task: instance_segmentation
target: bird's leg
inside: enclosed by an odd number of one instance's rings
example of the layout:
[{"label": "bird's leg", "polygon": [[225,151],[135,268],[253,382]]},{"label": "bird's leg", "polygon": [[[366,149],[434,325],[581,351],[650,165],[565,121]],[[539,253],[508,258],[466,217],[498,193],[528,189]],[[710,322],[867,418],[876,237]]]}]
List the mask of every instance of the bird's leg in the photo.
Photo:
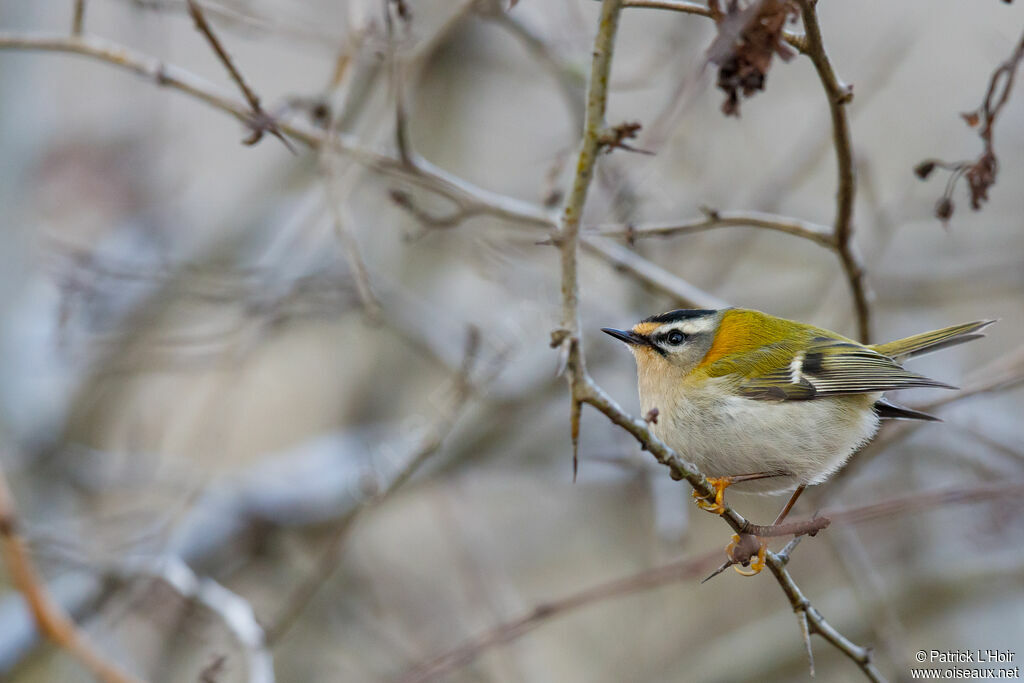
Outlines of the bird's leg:
[{"label": "bird's leg", "polygon": [[717,514],[722,514],[725,509],[723,503],[725,489],[734,484],[742,482],[774,477],[783,475],[776,471],[774,472],[763,472],[721,477],[707,478],[709,485],[715,490],[714,497],[705,497],[694,491],[692,495],[701,509]]},{"label": "bird's leg", "polygon": [[806,488],[806,484],[801,484],[796,489],[782,510],[777,517],[773,524],[773,526],[780,524],[783,522],[790,512],[799,498]]},{"label": "bird's leg", "polygon": [[[764,569],[766,552],[768,541],[759,537],[755,537],[759,545],[757,553],[751,560],[749,570],[743,569],[738,565],[734,566],[735,571],[744,576],[754,576]],[[796,489],[773,523],[772,527],[781,524],[786,518],[807,486],[801,483]],[[727,556],[733,557],[732,553],[741,542],[740,535],[734,535],[732,541],[726,549]]]}]

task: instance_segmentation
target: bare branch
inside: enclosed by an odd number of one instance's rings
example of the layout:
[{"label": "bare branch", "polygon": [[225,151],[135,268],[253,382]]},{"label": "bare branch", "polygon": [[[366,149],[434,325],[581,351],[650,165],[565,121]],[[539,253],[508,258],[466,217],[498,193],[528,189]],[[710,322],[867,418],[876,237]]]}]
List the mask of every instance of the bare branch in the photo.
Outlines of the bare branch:
[{"label": "bare branch", "polygon": [[599,584],[562,598],[538,604],[523,616],[507,621],[408,671],[397,679],[395,683],[424,683],[438,678],[468,663],[490,648],[502,645],[515,640],[542,625],[549,620],[591,604],[655,588],[678,581],[695,578],[704,573],[719,555],[718,551],[691,558],[687,558],[618,579]]},{"label": "bare branch", "polygon": [[[424,683],[448,673],[470,662],[488,649],[514,641],[549,620],[594,603],[629,595],[671,583],[698,578],[719,555],[715,552],[681,560],[596,585],[564,597],[539,604],[522,616],[505,622],[408,671],[397,680],[401,683]],[[842,524],[859,524],[892,517],[897,514],[912,514],[942,507],[951,503],[971,504],[996,501],[1002,498],[1014,498],[1024,494],[1024,481],[1006,484],[955,488],[909,495],[852,508],[825,511],[825,515]],[[809,604],[805,607],[802,602],[797,612],[798,624],[802,632],[813,672],[813,658],[808,637],[810,633],[817,633],[819,614]],[[788,562],[792,550],[799,541],[799,536],[773,556],[781,567]],[[854,648],[857,655],[865,655],[866,651],[854,645],[837,633],[829,632]],[[875,680],[882,679],[867,660]]]},{"label": "bare branch", "polygon": [[199,4],[194,0],[186,0],[189,12],[195,23],[197,28],[205,37],[233,80],[237,85],[251,108],[251,114],[247,122],[252,130],[252,135],[242,142],[247,145],[254,145],[261,139],[264,132],[269,132],[280,140],[294,154],[295,149],[282,133],[273,118],[263,110],[258,96],[248,85],[207,21]]},{"label": "bare branch", "polygon": [[15,587],[23,596],[39,630],[53,643],[79,660],[92,674],[105,683],[131,683],[138,680],[128,674],[92,647],[78,630],[72,620],[51,597],[36,570],[26,543],[18,530],[18,519],[14,502],[4,472],[0,468],[0,544],[10,577]]},{"label": "bare branch", "polygon": [[726,307],[727,303],[721,299],[696,287],[685,280],[665,270],[631,250],[604,238],[583,234],[580,238],[580,245],[584,250],[601,258],[617,269],[632,276],[640,282],[669,297],[685,307],[714,309]]},{"label": "bare branch", "polygon": [[586,230],[584,234],[596,234],[623,238],[628,241],[656,237],[664,237],[697,233],[724,227],[753,227],[776,231],[806,239],[831,250],[836,249],[831,229],[809,222],[766,213],[735,211],[721,212],[711,209],[705,209],[705,217],[679,222],[650,223],[637,225],[600,225]]},{"label": "bare branch", "polygon": [[84,29],[85,10],[86,0],[75,0],[74,6],[74,10],[71,33],[76,36],[81,35]]},{"label": "bare branch", "polygon": [[923,180],[928,178],[937,167],[951,171],[945,190],[936,206],[936,216],[945,222],[952,216],[954,209],[952,194],[959,179],[966,178],[970,189],[972,210],[980,210],[982,202],[988,200],[988,189],[995,183],[998,170],[998,163],[993,143],[993,127],[1003,107],[1009,99],[1019,65],[1024,59],[1024,35],[1022,35],[1011,55],[995,69],[991,77],[982,105],[976,110],[961,115],[970,127],[979,127],[978,133],[983,143],[983,151],[975,161],[947,162],[935,159],[927,159],[915,166],[915,174]]},{"label": "bare branch", "polygon": [[[355,507],[340,519],[319,560],[313,573],[286,598],[284,608],[267,629],[266,641],[271,644],[275,643],[291,628],[319,590],[335,571],[340,560],[340,552],[356,519],[367,507],[379,504],[412,478],[425,462],[440,449],[445,439],[454,427],[456,419],[464,410],[474,390],[475,385],[473,375],[477,363],[480,343],[479,331],[474,327],[468,329],[463,363],[454,379],[454,397],[429,433],[425,436],[397,474],[364,505]],[[479,379],[486,384],[487,377]]]},{"label": "bare branch", "polygon": [[646,8],[668,10],[697,15],[709,18],[713,16],[710,8],[690,2],[686,2],[682,0],[626,0],[622,3],[624,8]]}]

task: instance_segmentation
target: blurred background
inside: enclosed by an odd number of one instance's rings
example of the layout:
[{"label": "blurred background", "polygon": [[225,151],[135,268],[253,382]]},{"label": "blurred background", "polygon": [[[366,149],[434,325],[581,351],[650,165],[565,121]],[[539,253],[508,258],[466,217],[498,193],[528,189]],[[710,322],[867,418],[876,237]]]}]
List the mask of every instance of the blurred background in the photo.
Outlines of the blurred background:
[{"label": "blurred background", "polygon": [[[566,387],[549,341],[560,314],[559,261],[543,227],[464,208],[430,189],[396,163],[396,101],[402,103],[412,150],[429,164],[542,216],[557,210],[574,165],[598,4],[589,0],[407,1],[203,0],[204,15],[267,112],[298,129],[343,139],[346,151],[318,153],[293,136],[294,154],[271,134],[249,147],[240,121],[188,94],[83,55],[0,49],[0,454],[26,539],[49,589],[97,649],[137,676],[156,681],[332,681],[440,680],[461,681],[747,681],[807,679],[807,657],[788,602],[771,577],[699,579],[720,563],[730,530],[692,505],[689,492],[602,415],[584,411],[579,479],[573,484]],[[923,158],[975,159],[982,143],[959,115],[980,105],[992,73],[1020,41],[1024,7],[999,2],[861,0],[819,3],[824,40],[840,78],[854,87],[850,115],[858,175],[854,241],[867,267],[875,342],[983,317],[1002,319],[986,339],[914,361],[911,369],[978,392],[933,408],[944,423],[889,429],[835,480],[804,497],[796,514],[914,499],[883,518],[836,524],[795,551],[790,570],[808,597],[847,637],[872,647],[884,675],[905,680],[919,649],[1024,649],[1024,507],[1019,496],[921,499],[922,493],[1024,483],[1024,218],[1024,91],[1012,94],[994,129],[1000,173],[981,212],[972,211],[962,182],[948,226],[933,216],[947,173],[922,182],[911,171]],[[640,8],[623,12],[607,120],[641,122],[637,149],[601,156],[584,225],[700,219],[702,208],[769,211],[831,225],[837,176],[827,100],[809,59],[774,60],[765,91],[741,102],[741,118],[725,117],[706,54],[716,28],[708,18]],[[620,327],[681,304],[672,288],[615,268],[607,253],[638,254],[645,269],[683,279],[723,301],[857,334],[848,286],[834,254],[809,241],[745,227],[585,250],[580,275],[585,346],[590,373],[630,412],[638,411],[633,360],[600,326]],[[115,43],[188,72],[206,90],[241,103],[241,95],[180,0],[89,0],[84,17],[86,39]],[[0,678],[16,682],[91,680],[78,661],[37,637],[21,598],[0,574]],[[0,0],[0,48],[15,33],[69,34],[73,2]],[[824,642],[814,639],[818,681],[861,681],[861,671]],[[734,495],[731,502],[750,519],[769,522],[783,501]],[[915,407],[950,398],[942,391],[918,390],[894,398]]]}]

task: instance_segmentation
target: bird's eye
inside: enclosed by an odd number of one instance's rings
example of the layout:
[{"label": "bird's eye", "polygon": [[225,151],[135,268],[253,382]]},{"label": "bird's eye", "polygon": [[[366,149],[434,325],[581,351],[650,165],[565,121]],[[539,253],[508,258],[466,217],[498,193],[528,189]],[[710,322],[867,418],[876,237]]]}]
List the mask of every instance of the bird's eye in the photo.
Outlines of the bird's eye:
[{"label": "bird's eye", "polygon": [[677,345],[681,344],[685,340],[685,336],[682,332],[678,331],[673,331],[668,334],[666,339],[669,344],[673,345]]}]

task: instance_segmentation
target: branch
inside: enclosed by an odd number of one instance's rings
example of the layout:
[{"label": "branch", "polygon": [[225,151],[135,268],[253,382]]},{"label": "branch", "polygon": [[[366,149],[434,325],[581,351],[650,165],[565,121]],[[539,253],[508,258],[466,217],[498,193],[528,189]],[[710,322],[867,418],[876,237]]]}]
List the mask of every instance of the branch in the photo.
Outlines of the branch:
[{"label": "branch", "polygon": [[833,129],[833,140],[836,153],[837,174],[836,212],[833,227],[833,235],[835,246],[850,288],[857,320],[859,341],[869,344],[871,336],[871,313],[864,266],[852,242],[853,226],[852,222],[856,187],[855,171],[849,123],[846,106],[853,98],[852,87],[841,83],[836,75],[825,50],[816,10],[816,0],[798,0],[806,32],[804,53],[811,59],[827,94]]},{"label": "branch", "polygon": [[251,136],[243,141],[246,145],[254,145],[260,140],[265,132],[269,132],[276,137],[294,154],[295,150],[289,141],[284,137],[273,118],[263,110],[258,96],[248,85],[240,72],[206,20],[201,8],[195,0],[186,0],[189,12],[195,23],[196,27],[205,37],[233,80],[237,85],[251,108],[251,114],[246,122],[252,130]]},{"label": "branch", "polygon": [[625,0],[621,5],[625,8],[644,8],[668,10],[711,18],[713,14],[709,8],[695,3],[687,2],[680,0]]},{"label": "branch", "polygon": [[85,0],[75,0],[72,27],[71,31],[73,35],[77,36],[82,34],[84,28],[85,8]]},{"label": "branch", "polygon": [[[624,0],[623,8],[642,8],[666,10],[695,15],[713,19],[716,17],[709,7],[682,0]],[[803,37],[785,31],[782,36],[787,43],[799,51],[804,52],[805,46]]]},{"label": "branch", "polygon": [[[473,374],[478,358],[480,339],[479,331],[471,326],[467,334],[466,348],[462,364],[454,380],[454,397],[430,432],[422,440],[413,453],[393,478],[371,498],[362,505],[355,507],[340,519],[313,573],[294,590],[285,600],[285,606],[266,631],[266,642],[273,645],[291,628],[319,590],[335,571],[340,560],[340,552],[356,519],[367,507],[381,503],[409,480],[431,456],[437,452],[452,429],[458,416],[463,412],[474,390]],[[485,377],[477,380],[485,386],[490,378]]]},{"label": "branch", "polygon": [[622,238],[630,241],[655,237],[665,237],[697,233],[724,227],[753,227],[776,231],[806,239],[831,250],[835,250],[836,246],[831,229],[806,221],[766,213],[737,211],[721,212],[711,209],[705,209],[703,218],[680,222],[649,223],[638,225],[599,225],[587,230],[587,234],[595,234]]},{"label": "branch", "polygon": [[683,559],[658,567],[645,570],[632,575],[599,584],[561,598],[538,604],[523,616],[504,622],[421,665],[415,667],[398,677],[395,683],[425,683],[451,672],[477,658],[482,652],[515,640],[552,619],[594,603],[653,589],[670,583],[700,576],[710,567],[719,553],[715,551],[696,557]]},{"label": "branch", "polygon": [[39,576],[33,562],[27,544],[18,531],[18,520],[15,505],[4,473],[0,468],[0,546],[13,584],[24,598],[38,628],[50,641],[76,658],[97,678],[106,683],[132,683],[138,681],[91,647],[63,609],[53,600]]},{"label": "branch", "polygon": [[[588,83],[587,106],[576,170],[560,224],[557,243],[561,252],[562,278],[562,327],[552,332],[552,346],[562,347],[566,354],[566,374],[570,397],[570,431],[572,440],[574,469],[577,461],[581,404],[590,404],[635,437],[658,462],[668,467],[674,480],[686,479],[699,495],[706,497],[712,492],[707,480],[694,465],[685,461],[651,432],[647,422],[634,418],[621,409],[590,377],[586,369],[580,336],[579,291],[577,264],[581,218],[605,127],[604,121],[614,41],[622,0],[603,0],[598,30],[594,40],[592,68]],[[767,564],[790,601],[799,623],[807,622],[810,629],[822,636],[857,664],[870,680],[881,680],[871,663],[869,650],[856,645],[833,629],[803,595],[785,568],[788,558],[768,552]],[[752,525],[726,503],[720,515],[739,536],[751,534]]]},{"label": "branch", "polygon": [[729,306],[724,300],[702,290],[641,256],[634,251],[603,238],[584,233],[580,238],[580,244],[584,250],[601,258],[618,270],[632,276],[640,282],[678,302],[681,306],[693,308],[717,309]]},{"label": "branch", "polygon": [[993,127],[1003,107],[1009,99],[1019,65],[1024,59],[1024,35],[1022,35],[1011,55],[995,69],[990,78],[988,87],[982,104],[977,110],[960,114],[971,128],[980,126],[978,133],[983,143],[982,154],[975,161],[947,162],[936,159],[927,159],[915,166],[915,174],[924,181],[937,167],[951,171],[944,193],[936,204],[935,215],[945,222],[952,216],[954,209],[952,194],[958,180],[963,177],[967,179],[971,196],[971,206],[974,211],[980,210],[982,202],[988,200],[988,189],[995,183],[998,170],[998,163],[993,144]]},{"label": "branch", "polygon": [[[691,558],[683,559],[590,587],[564,597],[540,603],[520,617],[506,621],[411,669],[397,679],[397,683],[426,683],[469,663],[487,650],[514,641],[548,621],[594,603],[640,592],[702,575],[719,554],[714,552]],[[1005,484],[954,488],[914,494],[852,508],[826,510],[823,514],[837,523],[855,525],[903,514],[911,514],[941,507],[953,503],[966,504],[987,502],[1024,495],[1024,481]],[[808,632],[816,632],[819,627],[846,647],[861,650],[820,620],[820,613],[807,606],[814,613],[805,612],[801,602],[798,619],[807,623]],[[784,566],[795,543],[791,544],[774,556]],[[878,672],[866,661],[876,680],[881,680]],[[800,595],[798,587],[793,595]]]}]

